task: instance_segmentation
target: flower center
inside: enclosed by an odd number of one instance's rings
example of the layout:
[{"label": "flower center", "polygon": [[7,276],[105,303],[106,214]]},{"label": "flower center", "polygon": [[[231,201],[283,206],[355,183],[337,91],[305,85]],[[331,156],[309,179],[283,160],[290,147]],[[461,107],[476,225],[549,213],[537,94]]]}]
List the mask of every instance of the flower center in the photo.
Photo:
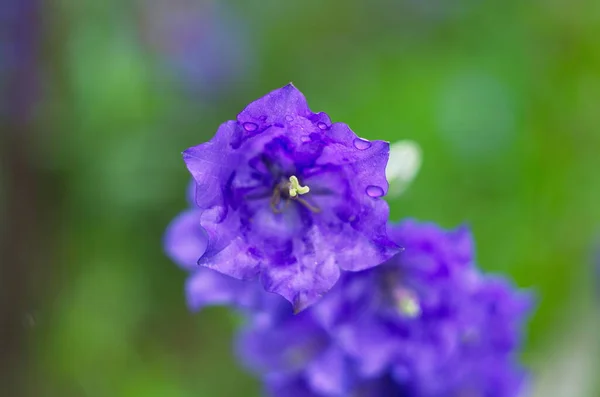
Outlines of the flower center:
[{"label": "flower center", "polygon": [[285,201],[286,208],[292,200],[297,202],[315,214],[321,212],[320,208],[314,206],[300,196],[307,194],[311,189],[307,186],[302,186],[296,176],[293,175],[289,177],[288,181],[282,181],[274,187],[270,202],[271,208],[274,213],[281,213],[282,211],[280,204],[283,197]]},{"label": "flower center", "polygon": [[395,304],[398,311],[403,317],[412,318],[418,317],[421,313],[421,309],[420,304],[418,298],[415,293],[410,290],[403,288],[399,288],[393,291]]}]

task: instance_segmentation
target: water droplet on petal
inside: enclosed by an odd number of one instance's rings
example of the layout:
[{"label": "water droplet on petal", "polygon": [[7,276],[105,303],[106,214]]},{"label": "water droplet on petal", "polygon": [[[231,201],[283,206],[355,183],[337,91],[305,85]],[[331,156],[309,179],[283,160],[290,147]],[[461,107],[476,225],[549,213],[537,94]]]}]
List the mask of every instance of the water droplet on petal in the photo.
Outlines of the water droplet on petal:
[{"label": "water droplet on petal", "polygon": [[353,143],[356,148],[360,150],[365,150],[371,147],[371,142],[367,140],[361,138],[358,138],[354,139]]},{"label": "water droplet on petal", "polygon": [[366,189],[366,193],[371,197],[380,197],[384,195],[384,191],[381,187],[373,185],[369,185]]},{"label": "water droplet on petal", "polygon": [[245,122],[247,123],[243,123],[243,127],[246,131],[250,132],[254,131],[258,128],[257,124],[250,122]]},{"label": "water droplet on petal", "polygon": [[320,123],[317,123],[318,128],[322,130],[327,130],[329,128],[327,124],[322,122],[318,122]]},{"label": "water droplet on petal", "polygon": [[311,138],[308,136],[303,136],[300,138],[301,142],[306,143],[311,141]]},{"label": "water droplet on petal", "polygon": [[285,119],[289,122],[293,121],[294,119],[294,117],[290,115],[286,115]]}]

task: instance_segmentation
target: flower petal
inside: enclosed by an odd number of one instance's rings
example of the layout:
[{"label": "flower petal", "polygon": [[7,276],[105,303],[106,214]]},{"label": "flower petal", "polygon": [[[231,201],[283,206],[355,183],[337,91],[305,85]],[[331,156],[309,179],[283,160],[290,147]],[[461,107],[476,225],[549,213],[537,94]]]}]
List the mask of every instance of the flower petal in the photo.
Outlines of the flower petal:
[{"label": "flower petal", "polygon": [[261,274],[261,280],[266,290],[281,295],[291,302],[297,314],[316,301],[334,285],[340,276],[340,270],[335,255],[325,238],[321,234],[318,228],[313,228],[306,233],[303,241],[294,241],[292,262],[263,268]]},{"label": "flower petal", "polygon": [[322,397],[322,394],[314,392],[302,376],[291,376],[271,375],[266,377],[266,389],[269,396],[274,397]]},{"label": "flower petal", "polygon": [[168,227],[164,239],[164,244],[167,255],[178,265],[187,270],[194,270],[198,268],[197,263],[199,259],[204,253],[208,245],[208,236],[201,226],[200,221],[201,211],[194,209],[182,212],[174,219]]},{"label": "flower petal", "polygon": [[255,278],[259,272],[260,258],[255,254],[253,249],[242,237],[239,232],[242,226],[237,212],[233,211],[228,211],[226,217],[221,219],[221,211],[217,207],[213,209],[203,212],[201,218],[201,225],[206,230],[208,237],[208,245],[206,251],[203,256],[199,259],[198,264],[218,271],[229,276],[239,279],[245,280]]},{"label": "flower petal", "polygon": [[196,204],[201,208],[208,208],[216,205],[223,206],[223,190],[225,185],[234,171],[241,161],[241,156],[230,149],[229,144],[237,136],[241,134],[239,125],[233,121],[228,121],[220,126],[216,134],[209,142],[192,147],[183,152],[183,158],[197,185],[196,192]]},{"label": "flower petal", "polygon": [[233,278],[207,268],[199,268],[196,272],[190,275],[186,282],[186,296],[188,304],[191,310],[197,311],[206,306],[236,304],[243,296],[247,294],[246,289],[251,288],[250,283]]},{"label": "flower petal", "polygon": [[304,95],[290,83],[284,87],[274,90],[263,97],[251,103],[238,115],[237,120],[243,125],[246,123],[254,123],[255,127],[254,126],[247,128],[248,132],[259,131],[268,126],[278,124],[282,125],[288,122],[290,118],[295,116],[306,117],[312,115]]},{"label": "flower petal", "polygon": [[196,207],[196,195],[197,185],[194,179],[192,178],[189,183],[186,192],[186,198],[189,206],[192,207]]},{"label": "flower petal", "polygon": [[363,318],[359,322],[342,327],[337,330],[336,337],[340,344],[348,354],[356,359],[358,364],[358,370],[363,377],[372,378],[381,375],[389,366],[393,361],[394,357],[397,352],[402,341],[398,336],[394,336],[392,332],[374,318]]},{"label": "flower petal", "polygon": [[321,394],[335,396],[346,396],[352,380],[352,375],[350,371],[348,359],[341,350],[334,345],[332,345],[312,361],[306,369],[306,373],[307,381],[310,385],[312,389]]},{"label": "flower petal", "polygon": [[[331,243],[338,245],[340,267],[345,270],[358,271],[378,265],[401,251],[400,247],[388,237],[386,226],[389,215],[389,206],[382,197],[387,193],[388,184],[384,174],[389,155],[389,143],[381,141],[366,141],[361,139],[344,123],[334,123],[328,135],[333,143],[325,147],[318,163],[325,168],[337,167],[338,172],[328,172],[313,176],[315,182],[309,181],[323,189],[327,186],[332,190],[337,190],[339,195],[332,195],[328,198],[318,198],[328,207],[327,214],[340,216],[338,221],[325,216],[324,222],[331,224],[341,223],[343,229],[332,235]],[[341,248],[346,240],[345,248]]]},{"label": "flower petal", "polygon": [[243,362],[253,371],[260,373],[281,374],[293,374],[299,372],[319,354],[328,341],[328,336],[310,317],[310,313],[303,313],[298,315],[290,315],[283,321],[272,327],[263,327],[257,326],[245,329],[239,336],[237,342],[237,350]]}]

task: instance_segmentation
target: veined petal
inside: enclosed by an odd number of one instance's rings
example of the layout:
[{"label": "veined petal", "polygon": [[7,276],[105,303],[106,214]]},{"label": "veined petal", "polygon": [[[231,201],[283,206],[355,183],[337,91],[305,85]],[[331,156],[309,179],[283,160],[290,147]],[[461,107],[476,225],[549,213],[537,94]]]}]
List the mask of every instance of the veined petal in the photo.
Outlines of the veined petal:
[{"label": "veined petal", "polygon": [[300,117],[305,118],[312,115],[304,95],[290,83],[284,87],[274,90],[263,97],[249,104],[237,117],[238,122],[244,125],[244,123],[254,123],[258,128],[251,127],[246,129],[250,134],[255,130],[261,130],[265,126],[277,124],[283,124],[293,120],[294,117]]},{"label": "veined petal", "polygon": [[293,249],[295,255],[291,263],[282,263],[277,266],[271,266],[262,270],[261,279],[266,290],[280,294],[293,304],[295,313],[300,312],[322,297],[336,282],[340,275],[340,271],[335,254],[328,245],[326,240],[317,228],[312,228],[306,235],[304,241],[295,241]]},{"label": "veined petal", "polygon": [[201,224],[208,236],[209,241],[206,251],[203,256],[199,259],[198,264],[218,271],[226,275],[236,278],[244,280],[255,278],[258,274],[260,270],[260,258],[254,251],[247,241],[240,236],[239,231],[242,226],[237,212],[229,211],[223,220],[217,207],[202,213]]},{"label": "veined petal", "polygon": [[196,183],[196,195],[195,200],[197,205],[201,208],[209,208],[216,205],[224,205],[223,189],[232,174],[241,161],[241,157],[229,148],[229,142],[240,134],[240,127],[232,120],[221,125],[212,140],[206,143],[195,146],[188,149],[183,152],[183,158]]}]

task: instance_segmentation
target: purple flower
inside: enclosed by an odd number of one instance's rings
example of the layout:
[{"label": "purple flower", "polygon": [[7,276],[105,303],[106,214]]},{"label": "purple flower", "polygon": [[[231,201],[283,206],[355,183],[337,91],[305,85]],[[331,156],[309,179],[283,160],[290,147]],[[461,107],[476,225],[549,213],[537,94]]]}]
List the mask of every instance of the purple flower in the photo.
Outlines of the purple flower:
[{"label": "purple flower", "polygon": [[335,288],[310,309],[298,315],[279,316],[277,321],[265,324],[252,324],[242,333],[239,343],[240,355],[249,366],[264,376],[267,387],[275,397],[289,395],[283,390],[298,390],[298,395],[331,396],[361,395],[420,396],[424,397],[457,396],[508,397],[517,396],[524,383],[524,372],[518,365],[515,356],[518,352],[523,321],[531,306],[531,296],[517,291],[502,278],[481,275],[474,264],[472,237],[465,227],[447,232],[432,224],[419,224],[410,220],[390,228],[390,236],[406,250],[382,265],[365,271],[345,274]]},{"label": "purple flower", "polygon": [[401,249],[388,238],[386,228],[389,210],[383,198],[387,190],[385,168],[389,153],[389,145],[382,141],[368,141],[360,138],[343,123],[332,123],[326,113],[311,113],[304,97],[293,85],[289,84],[248,105],[235,120],[223,123],[210,141],[183,151],[183,158],[197,185],[196,204],[200,212],[200,223],[208,237],[208,245],[197,263],[238,279],[247,280],[259,279],[265,289],[281,295],[292,303],[297,313],[316,301],[336,283],[341,270],[358,271],[379,265]]},{"label": "purple flower", "polygon": [[39,91],[39,75],[40,65],[39,61],[40,45],[40,21],[42,17],[42,3],[37,0],[6,0],[0,7],[0,85],[2,92],[0,99],[0,114],[2,126],[6,128],[7,132],[23,133],[23,126],[30,124],[37,102]]},{"label": "purple flower", "polygon": [[[317,395],[326,395],[345,396],[352,387],[352,383],[357,377],[356,371],[346,353],[336,344],[331,334],[316,320],[312,308],[296,315],[278,316],[278,320],[267,324],[253,323],[241,332],[238,342],[238,350],[243,361],[252,371],[264,376],[268,387],[276,389],[281,389],[282,393],[272,393],[277,396],[302,395],[302,391],[309,396],[308,389]],[[299,390],[289,395],[282,390],[286,390]]]},{"label": "purple flower", "polygon": [[190,94],[199,94],[213,99],[230,89],[249,75],[256,62],[253,52],[253,44],[249,34],[249,27],[243,18],[236,14],[233,8],[220,1],[210,0],[193,1],[185,0],[174,0],[167,2],[147,2],[140,6],[140,30],[142,41],[150,51],[156,55],[159,64],[173,81]]}]

